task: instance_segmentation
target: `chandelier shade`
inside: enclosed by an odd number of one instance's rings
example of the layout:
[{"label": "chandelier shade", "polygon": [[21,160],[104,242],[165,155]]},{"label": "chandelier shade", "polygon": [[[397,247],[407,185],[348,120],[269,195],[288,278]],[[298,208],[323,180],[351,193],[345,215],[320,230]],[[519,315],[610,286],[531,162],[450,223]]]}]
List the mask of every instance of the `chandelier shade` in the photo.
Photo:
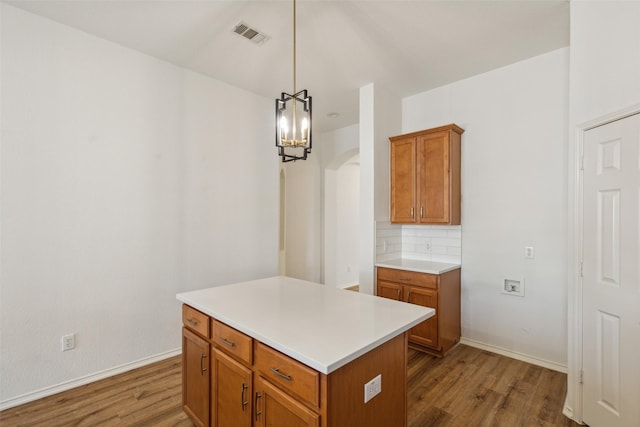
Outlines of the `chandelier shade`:
[{"label": "chandelier shade", "polygon": [[296,91],[296,0],[293,0],[293,89],[292,94],[282,92],[280,98],[275,99],[276,117],[276,146],[278,150],[278,155],[282,158],[282,162],[286,162],[298,160],[306,160],[312,148],[312,98],[308,95],[307,90]]},{"label": "chandelier shade", "polygon": [[306,160],[307,156],[311,151],[312,145],[312,133],[311,129],[312,107],[312,97],[307,95],[307,90],[302,90],[293,95],[282,92],[280,99],[276,99],[276,145],[278,148],[278,154],[284,162],[299,160]]}]

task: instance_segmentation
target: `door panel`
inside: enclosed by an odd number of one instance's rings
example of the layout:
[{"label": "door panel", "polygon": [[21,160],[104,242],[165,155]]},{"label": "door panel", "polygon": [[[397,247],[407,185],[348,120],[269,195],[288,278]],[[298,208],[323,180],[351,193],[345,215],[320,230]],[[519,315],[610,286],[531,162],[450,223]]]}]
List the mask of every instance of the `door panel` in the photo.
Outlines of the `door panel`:
[{"label": "door panel", "polygon": [[589,130],[584,134],[583,213],[583,420],[592,427],[640,426],[640,371],[637,366],[640,352],[640,253],[639,249],[640,235],[640,114]]},{"label": "door panel", "polygon": [[405,301],[409,303],[436,309],[436,315],[422,322],[410,329],[409,334],[409,340],[439,350],[440,348],[438,337],[438,291],[417,287],[405,286]]},{"label": "door panel", "polygon": [[449,223],[449,218],[450,182],[449,166],[450,162],[449,132],[440,132],[421,137],[418,141],[418,190],[419,194],[418,198],[419,204],[418,209],[419,221],[426,223]]},{"label": "door panel", "polygon": [[209,366],[209,343],[186,328],[183,328],[183,353],[182,357],[183,369],[183,409],[192,419],[195,425],[200,426],[209,426],[209,387],[210,383]]},{"label": "door panel", "polygon": [[402,299],[402,285],[384,281],[378,281],[376,295],[380,297],[401,301]]},{"label": "door panel", "polygon": [[252,371],[223,353],[216,349],[212,349],[212,401],[211,408],[212,426],[219,427],[252,427]]},{"label": "door panel", "polygon": [[416,204],[416,151],[415,138],[411,137],[406,139],[391,142],[390,182],[391,191],[390,210],[390,222],[410,223],[416,222],[415,208]]},{"label": "door panel", "polygon": [[319,427],[320,423],[320,416],[309,409],[271,384],[260,376],[256,376],[255,415],[255,425],[261,427]]}]

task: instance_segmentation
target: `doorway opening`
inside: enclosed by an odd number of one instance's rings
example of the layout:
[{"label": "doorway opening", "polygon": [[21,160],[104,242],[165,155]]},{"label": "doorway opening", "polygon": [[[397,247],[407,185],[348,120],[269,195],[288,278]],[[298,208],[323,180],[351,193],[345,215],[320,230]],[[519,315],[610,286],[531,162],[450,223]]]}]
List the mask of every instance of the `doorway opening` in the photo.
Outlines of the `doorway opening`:
[{"label": "doorway opening", "polygon": [[359,261],[360,185],[360,165],[358,148],[344,153],[332,161],[325,170],[324,189],[324,285],[342,288],[352,288],[359,285]]}]

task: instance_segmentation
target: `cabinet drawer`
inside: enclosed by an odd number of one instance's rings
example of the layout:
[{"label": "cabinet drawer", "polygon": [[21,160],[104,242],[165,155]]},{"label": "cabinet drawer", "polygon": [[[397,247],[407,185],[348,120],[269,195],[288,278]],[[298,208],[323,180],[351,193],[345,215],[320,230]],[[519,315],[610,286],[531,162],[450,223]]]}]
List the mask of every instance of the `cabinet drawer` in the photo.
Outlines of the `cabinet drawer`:
[{"label": "cabinet drawer", "polygon": [[252,361],[252,338],[223,323],[220,322],[215,319],[211,319],[212,339],[213,344],[222,351],[228,354],[236,357],[250,366]]},{"label": "cabinet drawer", "polygon": [[408,284],[416,286],[420,286],[433,289],[437,289],[437,275],[403,270],[378,267],[377,270],[377,278],[380,280],[392,281],[392,282]]},{"label": "cabinet drawer", "polygon": [[255,349],[254,369],[271,382],[312,404],[317,408],[319,405],[319,384],[320,376],[318,372],[291,358],[259,342],[256,342]]},{"label": "cabinet drawer", "polygon": [[205,338],[209,338],[209,317],[205,314],[198,311],[189,306],[183,304],[182,309],[182,316],[183,324],[190,329],[196,332]]}]

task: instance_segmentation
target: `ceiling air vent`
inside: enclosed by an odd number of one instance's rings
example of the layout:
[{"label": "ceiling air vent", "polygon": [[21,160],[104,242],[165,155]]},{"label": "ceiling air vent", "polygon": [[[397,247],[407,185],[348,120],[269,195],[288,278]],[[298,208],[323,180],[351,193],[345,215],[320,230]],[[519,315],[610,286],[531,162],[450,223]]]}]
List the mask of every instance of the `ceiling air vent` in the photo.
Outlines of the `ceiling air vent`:
[{"label": "ceiling air vent", "polygon": [[260,45],[269,40],[270,37],[256,29],[251,27],[247,24],[243,22],[241,22],[235,26],[233,30],[234,33],[245,38],[249,40],[255,44]]}]

